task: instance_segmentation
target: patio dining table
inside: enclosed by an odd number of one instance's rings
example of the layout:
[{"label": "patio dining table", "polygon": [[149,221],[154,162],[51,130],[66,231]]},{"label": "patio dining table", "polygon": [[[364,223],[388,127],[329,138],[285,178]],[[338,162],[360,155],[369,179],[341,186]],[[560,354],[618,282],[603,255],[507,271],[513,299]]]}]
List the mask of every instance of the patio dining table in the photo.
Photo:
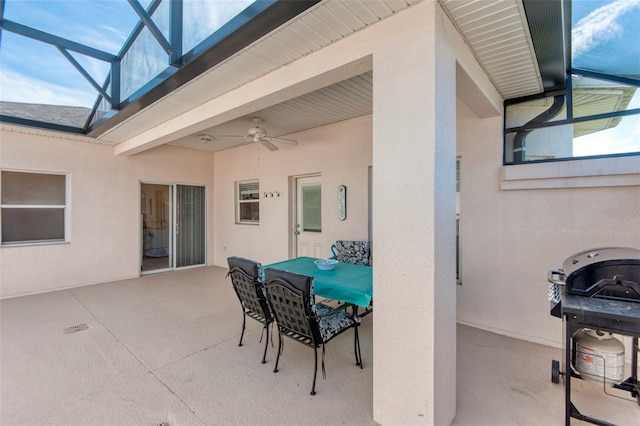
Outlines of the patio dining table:
[{"label": "patio dining table", "polygon": [[319,270],[314,262],[318,259],[310,257],[299,257],[263,266],[263,270],[272,268],[314,277],[314,294],[325,298],[343,301],[365,308],[370,306],[373,294],[372,283],[372,267],[368,266],[345,263],[339,262],[333,270]]}]

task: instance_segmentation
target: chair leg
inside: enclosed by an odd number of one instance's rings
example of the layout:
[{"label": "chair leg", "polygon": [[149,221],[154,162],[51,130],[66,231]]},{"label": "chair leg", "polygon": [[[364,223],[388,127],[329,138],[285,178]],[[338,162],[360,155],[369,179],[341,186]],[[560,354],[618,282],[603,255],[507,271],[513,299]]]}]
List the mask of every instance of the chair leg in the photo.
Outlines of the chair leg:
[{"label": "chair leg", "polygon": [[358,326],[354,326],[354,350],[356,361],[356,365],[359,365],[361,369],[363,368],[362,361],[361,351],[360,348],[359,337]]},{"label": "chair leg", "polygon": [[315,346],[314,348],[315,361],[314,368],[314,375],[312,388],[311,393],[311,395],[315,395],[316,394],[315,389],[317,375],[318,359],[317,349]]},{"label": "chair leg", "polygon": [[266,326],[265,324],[266,334],[266,339],[264,351],[263,356],[262,364],[265,364],[266,362],[266,355],[268,346],[269,338],[269,324],[267,324]]},{"label": "chair leg", "polygon": [[357,326],[354,326],[354,352],[356,363],[356,365],[359,365],[358,353],[357,352],[358,343],[357,330]]},{"label": "chair leg", "polygon": [[243,313],[243,317],[242,330],[239,343],[238,346],[242,346],[243,335],[244,335],[245,330],[246,316],[244,312]]},{"label": "chair leg", "polygon": [[276,373],[278,372],[278,367],[280,355],[282,351],[282,338],[280,332],[280,330],[278,330],[278,338],[279,336],[278,343],[278,350],[276,362],[273,372]]}]

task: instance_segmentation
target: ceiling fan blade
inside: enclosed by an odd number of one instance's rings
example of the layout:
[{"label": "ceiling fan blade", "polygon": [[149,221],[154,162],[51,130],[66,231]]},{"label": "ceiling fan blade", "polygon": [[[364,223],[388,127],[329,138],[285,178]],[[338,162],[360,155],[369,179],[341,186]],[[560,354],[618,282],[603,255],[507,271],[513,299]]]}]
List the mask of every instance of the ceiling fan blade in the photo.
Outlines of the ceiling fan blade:
[{"label": "ceiling fan blade", "polygon": [[298,141],[289,139],[279,138],[274,137],[270,137],[270,140],[273,141],[290,144],[293,145],[297,145],[298,143]]},{"label": "ceiling fan blade", "polygon": [[268,149],[272,151],[277,151],[278,149],[278,147],[273,144],[272,144],[268,138],[261,138],[259,141],[260,143]]}]

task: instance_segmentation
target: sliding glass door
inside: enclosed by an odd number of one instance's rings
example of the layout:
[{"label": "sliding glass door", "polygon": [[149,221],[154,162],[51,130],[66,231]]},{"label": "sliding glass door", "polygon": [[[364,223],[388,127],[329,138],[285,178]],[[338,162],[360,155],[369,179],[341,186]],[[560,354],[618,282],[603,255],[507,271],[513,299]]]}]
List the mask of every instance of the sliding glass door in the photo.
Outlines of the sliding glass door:
[{"label": "sliding glass door", "polygon": [[141,273],[157,272],[190,266],[201,265],[205,264],[205,188],[201,186],[170,184],[141,183]]},{"label": "sliding glass door", "polygon": [[156,184],[150,184],[142,183],[141,188],[141,219],[142,257],[141,268],[142,272],[165,270],[172,268],[172,236],[173,232],[172,207],[173,189],[172,185]]},{"label": "sliding glass door", "polygon": [[176,223],[175,238],[176,242],[175,259],[175,264],[177,268],[187,266],[200,265],[205,263],[205,191],[204,187],[196,186],[176,185]]}]

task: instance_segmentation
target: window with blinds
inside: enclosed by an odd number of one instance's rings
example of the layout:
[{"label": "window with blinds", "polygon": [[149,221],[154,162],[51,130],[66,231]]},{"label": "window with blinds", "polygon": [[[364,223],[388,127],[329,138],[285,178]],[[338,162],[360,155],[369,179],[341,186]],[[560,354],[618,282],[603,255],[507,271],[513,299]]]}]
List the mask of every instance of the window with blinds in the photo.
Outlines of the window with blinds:
[{"label": "window with blinds", "polygon": [[302,230],[305,232],[322,232],[321,219],[321,185],[317,184],[312,184],[310,185],[304,185],[301,192],[302,200]]},{"label": "window with blinds", "polygon": [[260,208],[259,203],[259,181],[255,180],[256,181],[247,181],[237,182],[236,192],[237,194],[237,208],[236,223],[247,224],[259,224],[259,218]]},{"label": "window with blinds", "polygon": [[1,199],[2,245],[65,241],[65,217],[67,209],[66,175],[10,171],[1,171]]}]

